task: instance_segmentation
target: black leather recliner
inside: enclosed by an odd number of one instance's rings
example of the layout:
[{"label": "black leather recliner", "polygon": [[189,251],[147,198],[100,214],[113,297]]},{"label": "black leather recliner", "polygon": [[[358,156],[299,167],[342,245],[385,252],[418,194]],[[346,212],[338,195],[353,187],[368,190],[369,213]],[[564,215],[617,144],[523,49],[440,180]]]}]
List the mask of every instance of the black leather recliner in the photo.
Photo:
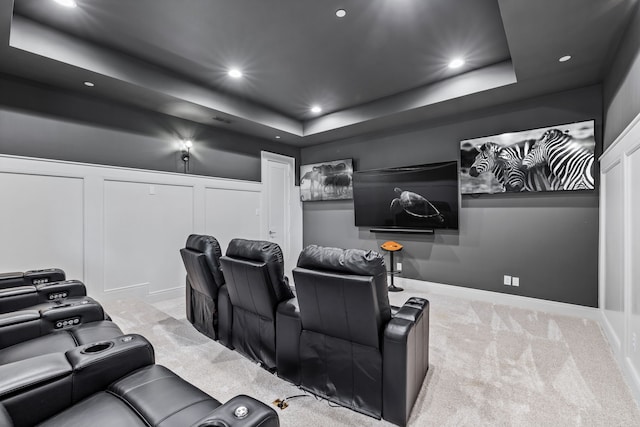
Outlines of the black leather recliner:
[{"label": "black leather recliner", "polygon": [[114,322],[104,319],[104,312],[101,306],[91,298],[85,297],[80,299],[74,299],[75,305],[62,305],[57,308],[51,308],[47,303],[42,310],[37,306],[30,309],[0,315],[0,366],[28,358],[50,353],[63,352],[98,340],[109,339],[124,334]]},{"label": "black leather recliner", "polygon": [[[223,344],[230,346],[230,337],[225,333],[231,329],[232,315],[224,279],[220,266],[220,259],[222,255],[221,247],[216,239],[211,236],[193,234],[188,237],[185,247],[180,252],[187,272],[186,285],[186,304],[187,318],[198,331],[213,339],[219,339]],[[225,295],[221,304],[219,296],[220,292]],[[221,322],[222,327],[218,327]]]},{"label": "black leather recliner", "polygon": [[69,298],[86,296],[86,287],[82,282],[75,280],[66,280],[64,270],[52,268],[53,269],[32,270],[24,272],[10,273],[0,273],[0,313],[7,313],[47,302],[59,301]]},{"label": "black leather recliner", "polygon": [[276,369],[276,309],[280,303],[294,297],[284,273],[284,264],[281,248],[274,242],[239,239],[232,239],[224,257],[220,259],[228,290],[228,296],[233,308],[233,319],[231,327],[232,345],[236,350],[270,370]]},{"label": "black leather recliner", "polygon": [[31,270],[24,272],[12,272],[0,273],[0,289],[20,286],[37,285],[51,282],[64,281],[66,278],[66,274],[62,269],[54,268],[49,268],[47,269]]},{"label": "black leather recliner", "polygon": [[247,396],[237,396],[223,405],[218,401],[162,366],[154,364],[154,352],[150,343],[142,336],[130,334],[76,348],[63,353],[54,353],[20,361],[0,367],[0,425],[18,427],[35,425],[53,427],[63,426],[126,427],[142,426],[169,427],[197,426],[202,427],[222,426],[275,427],[279,425],[278,417],[273,409]]},{"label": "black leather recliner", "polygon": [[351,249],[326,248],[313,245],[304,249],[293,272],[298,299],[280,304],[277,316],[277,367],[278,375],[317,395],[354,410],[401,425],[406,424],[428,369],[428,353],[429,303],[425,299],[411,298],[394,315],[388,301],[386,271],[383,257],[376,252]]}]

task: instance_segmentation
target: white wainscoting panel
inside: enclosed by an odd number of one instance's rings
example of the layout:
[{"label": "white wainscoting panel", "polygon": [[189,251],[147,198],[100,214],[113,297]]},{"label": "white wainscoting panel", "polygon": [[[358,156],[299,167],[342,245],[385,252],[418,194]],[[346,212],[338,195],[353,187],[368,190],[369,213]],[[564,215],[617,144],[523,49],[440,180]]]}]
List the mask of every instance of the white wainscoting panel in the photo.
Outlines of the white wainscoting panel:
[{"label": "white wainscoting panel", "polygon": [[225,188],[210,188],[205,188],[205,233],[216,237],[221,246],[223,255],[231,239],[235,238],[256,239],[261,239],[260,220],[260,200],[261,194],[260,189],[241,191]]},{"label": "white wainscoting panel", "polygon": [[604,291],[604,299],[600,304],[604,309],[604,313],[610,324],[616,338],[612,344],[619,346],[624,332],[624,312],[625,308],[624,293],[624,243],[623,239],[624,229],[624,215],[623,170],[622,163],[618,162],[602,173],[603,177],[602,183],[603,191],[606,195],[607,204],[610,208],[605,215],[607,219],[604,225],[604,261],[606,266],[604,271],[606,287]]},{"label": "white wainscoting panel", "polygon": [[105,292],[138,286],[148,286],[148,293],[153,294],[176,288],[184,279],[179,251],[184,245],[186,237],[194,230],[193,207],[193,187],[105,180],[104,185],[104,259],[105,272],[104,287]]},{"label": "white wainscoting panel", "polygon": [[628,166],[628,178],[630,183],[636,187],[629,191],[629,198],[626,203],[628,216],[626,224],[628,227],[626,234],[628,237],[628,254],[627,258],[629,262],[628,268],[629,304],[629,321],[628,352],[630,361],[637,379],[640,372],[640,223],[640,190],[637,185],[640,185],[640,148],[640,144],[635,146],[636,150],[628,154],[627,164]]},{"label": "white wainscoting panel", "polygon": [[636,401],[640,403],[640,228],[638,222],[640,218],[640,114],[635,119],[606,151],[600,158],[601,182],[600,217],[599,295],[603,329],[611,344],[612,349],[624,375],[634,394]]},{"label": "white wainscoting panel", "polygon": [[[260,238],[261,213],[260,208],[262,184],[255,182],[29,158],[0,154],[0,198],[4,206],[0,210],[0,272],[17,271],[47,267],[64,268],[68,277],[84,281],[90,296],[97,298],[136,297],[155,300],[177,297],[184,294],[185,272],[179,252],[190,233],[215,235],[225,247],[233,237]],[[301,240],[302,227],[299,223],[299,229],[291,230],[292,239]]]},{"label": "white wainscoting panel", "polygon": [[83,179],[78,177],[51,176],[32,174],[10,173],[0,173],[0,199],[2,203],[0,210],[0,272],[21,271],[65,265],[68,273],[76,278],[84,275]]}]

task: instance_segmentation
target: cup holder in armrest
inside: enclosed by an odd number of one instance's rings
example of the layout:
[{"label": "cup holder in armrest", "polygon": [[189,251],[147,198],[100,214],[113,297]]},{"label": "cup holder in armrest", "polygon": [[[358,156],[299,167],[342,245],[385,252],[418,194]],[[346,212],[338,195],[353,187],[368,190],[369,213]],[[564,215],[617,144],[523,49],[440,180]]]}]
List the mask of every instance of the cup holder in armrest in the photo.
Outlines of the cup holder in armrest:
[{"label": "cup holder in armrest", "polygon": [[86,354],[94,354],[102,352],[109,349],[113,347],[114,343],[111,341],[107,341],[109,342],[100,342],[92,344],[82,350],[81,349],[81,353]]}]

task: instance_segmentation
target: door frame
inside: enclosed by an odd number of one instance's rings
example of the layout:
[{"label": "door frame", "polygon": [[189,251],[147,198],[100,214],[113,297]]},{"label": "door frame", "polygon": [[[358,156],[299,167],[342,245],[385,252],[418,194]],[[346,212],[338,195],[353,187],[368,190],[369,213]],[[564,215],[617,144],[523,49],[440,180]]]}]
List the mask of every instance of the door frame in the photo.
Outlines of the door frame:
[{"label": "door frame", "polygon": [[268,230],[269,226],[269,215],[268,211],[269,191],[267,167],[268,161],[284,164],[288,167],[288,174],[287,181],[291,184],[284,189],[285,193],[285,205],[284,210],[285,216],[284,220],[285,226],[283,240],[286,246],[282,248],[283,253],[286,265],[285,270],[291,269],[290,261],[294,255],[292,253],[292,245],[291,230],[292,222],[291,218],[292,202],[292,197],[294,193],[295,181],[295,158],[282,155],[266,151],[261,151],[261,181],[263,186],[261,196],[261,235],[263,240],[269,240]]}]

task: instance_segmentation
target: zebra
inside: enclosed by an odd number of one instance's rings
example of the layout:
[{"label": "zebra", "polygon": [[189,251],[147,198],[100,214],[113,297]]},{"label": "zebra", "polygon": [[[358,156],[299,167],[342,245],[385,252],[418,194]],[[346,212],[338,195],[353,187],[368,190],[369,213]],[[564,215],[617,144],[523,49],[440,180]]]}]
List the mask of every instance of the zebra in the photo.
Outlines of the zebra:
[{"label": "zebra", "polygon": [[564,190],[594,189],[594,153],[574,141],[572,136],[558,129],[549,129],[535,143],[533,149],[522,159],[522,167],[527,170],[544,164],[548,165],[551,171],[551,175],[556,177],[562,184]]},{"label": "zebra", "polygon": [[506,191],[514,192],[523,191],[545,191],[562,189],[559,180],[549,177],[550,171],[548,167],[538,168],[531,170],[524,170],[521,165],[522,158],[529,153],[535,140],[525,140],[505,147],[493,142],[486,142],[478,149],[479,153],[471,167],[469,173],[473,178],[490,170]]}]

